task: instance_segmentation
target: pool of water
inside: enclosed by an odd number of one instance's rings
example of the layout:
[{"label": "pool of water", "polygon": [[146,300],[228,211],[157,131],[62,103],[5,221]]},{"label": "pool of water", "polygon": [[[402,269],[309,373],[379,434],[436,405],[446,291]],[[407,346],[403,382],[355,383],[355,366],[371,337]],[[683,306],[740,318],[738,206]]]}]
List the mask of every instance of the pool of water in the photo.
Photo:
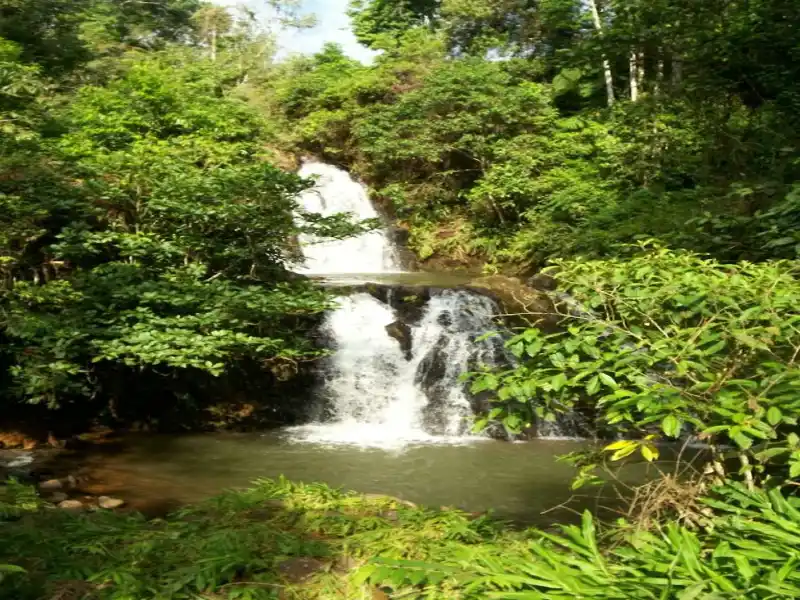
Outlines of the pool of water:
[{"label": "pool of water", "polygon": [[[85,491],[121,496],[137,508],[170,507],[210,497],[227,488],[245,487],[257,478],[285,476],[295,481],[320,482],[361,492],[386,494],[427,506],[452,506],[476,512],[492,509],[500,517],[526,523],[545,524],[570,517],[571,510],[593,509],[614,504],[616,491],[607,485],[603,490],[592,489],[577,498],[569,488],[575,469],[556,460],[559,455],[586,447],[587,442],[564,440],[539,440],[523,443],[510,443],[486,440],[455,444],[429,444],[387,449],[299,442],[290,432],[278,432],[256,434],[213,434],[178,436],[149,436],[131,437],[80,457],[81,471],[86,478]],[[639,464],[625,469],[620,476],[623,482],[642,482],[651,466]],[[568,502],[569,508],[552,509]]]}]

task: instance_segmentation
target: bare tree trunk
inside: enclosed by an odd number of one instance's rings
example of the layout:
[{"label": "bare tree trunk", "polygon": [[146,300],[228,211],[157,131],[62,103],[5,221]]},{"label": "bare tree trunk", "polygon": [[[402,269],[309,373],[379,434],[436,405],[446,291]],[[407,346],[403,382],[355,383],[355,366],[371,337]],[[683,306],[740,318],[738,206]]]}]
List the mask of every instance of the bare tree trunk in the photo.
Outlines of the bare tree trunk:
[{"label": "bare tree trunk", "polygon": [[638,60],[638,54],[633,50],[630,54],[629,63],[629,71],[630,95],[631,101],[636,102],[639,96],[639,90],[638,79],[639,75]]},{"label": "bare tree trunk", "polygon": [[683,64],[681,59],[677,56],[673,56],[672,63],[672,82],[674,86],[678,86],[682,83],[682,78]]},{"label": "bare tree trunk", "polygon": [[664,64],[663,49],[659,48],[658,53],[657,69],[654,87],[654,90],[656,95],[660,94],[664,77]]},{"label": "bare tree trunk", "polygon": [[[613,76],[610,63],[605,53],[603,53],[602,56],[603,67],[607,93],[608,105],[610,107],[614,105],[615,101],[615,96],[613,84]],[[594,23],[600,37],[603,38],[603,30],[602,23],[599,12],[597,7],[596,0],[589,0],[589,4],[591,9]]]},{"label": "bare tree trunk", "polygon": [[214,26],[211,31],[211,58],[212,62],[216,62],[217,56],[217,28],[218,27]]},{"label": "bare tree trunk", "polygon": [[637,56],[637,71],[638,87],[641,93],[646,91],[645,84],[646,79],[645,62],[645,55],[644,51],[640,51]]}]

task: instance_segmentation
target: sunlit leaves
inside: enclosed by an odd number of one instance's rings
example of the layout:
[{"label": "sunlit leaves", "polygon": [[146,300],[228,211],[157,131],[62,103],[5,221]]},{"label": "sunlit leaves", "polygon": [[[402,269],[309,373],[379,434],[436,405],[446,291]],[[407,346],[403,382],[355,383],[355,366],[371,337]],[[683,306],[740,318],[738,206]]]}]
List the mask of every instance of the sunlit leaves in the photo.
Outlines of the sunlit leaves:
[{"label": "sunlit leaves", "polygon": [[678,418],[673,415],[667,415],[663,420],[661,425],[664,432],[667,436],[674,438],[678,438],[680,435],[682,426],[681,422]]},{"label": "sunlit leaves", "polygon": [[[696,434],[704,443],[730,445],[760,461],[785,465],[788,452],[800,442],[790,428],[796,425],[800,409],[798,355],[800,344],[800,319],[795,312],[800,299],[795,262],[725,265],[686,253],[658,249],[628,258],[602,261],[559,261],[553,272],[571,296],[570,304],[559,307],[563,320],[561,332],[547,335],[532,329],[508,341],[520,361],[516,369],[492,374],[495,389],[527,389],[525,394],[500,394],[495,403],[513,413],[523,403],[537,412],[565,413],[577,410],[593,416],[595,428],[610,428],[634,436],[607,449],[615,461],[632,455],[639,446],[636,439],[655,435],[669,441]],[[649,441],[641,447],[647,461],[657,458],[656,448]],[[543,345],[531,357],[524,351],[531,342]]]},{"label": "sunlit leaves", "polygon": [[246,362],[267,366],[283,360],[295,372],[299,361],[317,357],[320,352],[306,335],[316,316],[331,306],[327,294],[302,281],[289,282],[286,265],[296,251],[296,237],[301,231],[342,238],[375,224],[354,225],[344,216],[328,219],[313,214],[298,216],[297,194],[311,183],[275,167],[265,159],[265,120],[243,102],[220,92],[221,76],[186,50],[125,57],[123,72],[102,86],[86,86],[63,108],[64,131],[41,150],[41,162],[59,164],[59,168],[31,169],[40,159],[19,160],[26,170],[17,169],[21,197],[0,194],[0,232],[2,280],[20,280],[7,295],[1,325],[8,337],[14,393],[27,401],[52,405],[93,396],[106,374],[122,368],[144,372],[202,373],[217,377]]}]

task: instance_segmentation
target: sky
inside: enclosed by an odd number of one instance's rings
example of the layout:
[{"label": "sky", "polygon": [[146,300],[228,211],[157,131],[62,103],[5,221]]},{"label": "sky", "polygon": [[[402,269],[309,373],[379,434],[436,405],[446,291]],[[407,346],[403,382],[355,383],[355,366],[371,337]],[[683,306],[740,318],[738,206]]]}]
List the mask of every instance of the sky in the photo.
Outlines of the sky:
[{"label": "sky", "polygon": [[[283,32],[279,38],[279,45],[281,49],[279,57],[294,53],[314,53],[320,50],[326,42],[334,42],[340,44],[348,55],[364,62],[369,62],[374,53],[367,48],[359,44],[350,30],[350,20],[346,13],[349,0],[303,0],[303,12],[316,14],[318,23],[315,28],[302,31],[291,31]],[[264,14],[264,3],[257,0],[246,0],[247,5]],[[235,0],[215,0],[218,4],[229,5],[235,4]]]}]

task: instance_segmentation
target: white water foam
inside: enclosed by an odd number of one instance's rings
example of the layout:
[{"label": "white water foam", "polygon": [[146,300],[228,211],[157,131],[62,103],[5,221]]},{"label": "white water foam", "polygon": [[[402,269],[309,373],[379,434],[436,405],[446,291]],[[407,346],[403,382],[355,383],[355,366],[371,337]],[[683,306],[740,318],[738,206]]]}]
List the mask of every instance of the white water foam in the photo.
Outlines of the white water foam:
[{"label": "white water foam", "polygon": [[[343,240],[323,241],[308,235],[301,236],[300,240],[305,258],[304,264],[294,269],[300,273],[311,275],[402,272],[397,256],[385,230],[377,230]],[[316,186],[301,193],[299,200],[305,211],[330,216],[340,213],[350,213],[356,221],[379,217],[369,198],[366,188],[341,169],[315,161],[306,161],[298,173],[304,177],[317,176]]]},{"label": "white water foam", "polygon": [[[339,307],[328,314],[323,329],[335,352],[319,366],[323,378],[318,394],[326,404],[324,417],[317,423],[288,429],[290,436],[297,441],[327,444],[347,444],[365,447],[398,448],[416,444],[440,444],[471,443],[485,438],[467,435],[472,414],[470,401],[458,376],[483,361],[493,361],[497,350],[497,341],[475,342],[477,337],[494,327],[492,319],[497,307],[488,298],[465,291],[446,290],[433,295],[416,323],[410,324],[411,349],[407,354],[385,328],[398,320],[398,313],[389,304],[365,293],[339,298]],[[310,275],[402,272],[395,250],[385,231],[375,231],[352,239],[323,242],[307,238],[301,239],[306,262],[299,272]],[[304,176],[319,175],[318,184],[300,197],[305,210],[330,215],[347,211],[360,219],[377,217],[365,188],[340,169],[317,162],[305,162],[300,174]]]},{"label": "white water foam", "polygon": [[386,327],[396,321],[397,317],[393,308],[364,292],[340,299],[340,307],[329,314],[324,326],[324,333],[334,341],[334,352],[321,366],[324,380],[319,390],[320,398],[327,403],[326,415],[321,422],[291,429],[296,439],[323,444],[348,444],[366,447],[396,448],[417,444],[454,444],[473,443],[486,438],[468,434],[472,419],[472,408],[460,375],[481,361],[494,362],[498,343],[490,341],[476,342],[476,338],[492,326],[493,302],[486,298],[461,291],[444,291],[431,298],[419,323],[411,326],[412,349],[409,357],[403,352],[399,343],[387,334]]}]

